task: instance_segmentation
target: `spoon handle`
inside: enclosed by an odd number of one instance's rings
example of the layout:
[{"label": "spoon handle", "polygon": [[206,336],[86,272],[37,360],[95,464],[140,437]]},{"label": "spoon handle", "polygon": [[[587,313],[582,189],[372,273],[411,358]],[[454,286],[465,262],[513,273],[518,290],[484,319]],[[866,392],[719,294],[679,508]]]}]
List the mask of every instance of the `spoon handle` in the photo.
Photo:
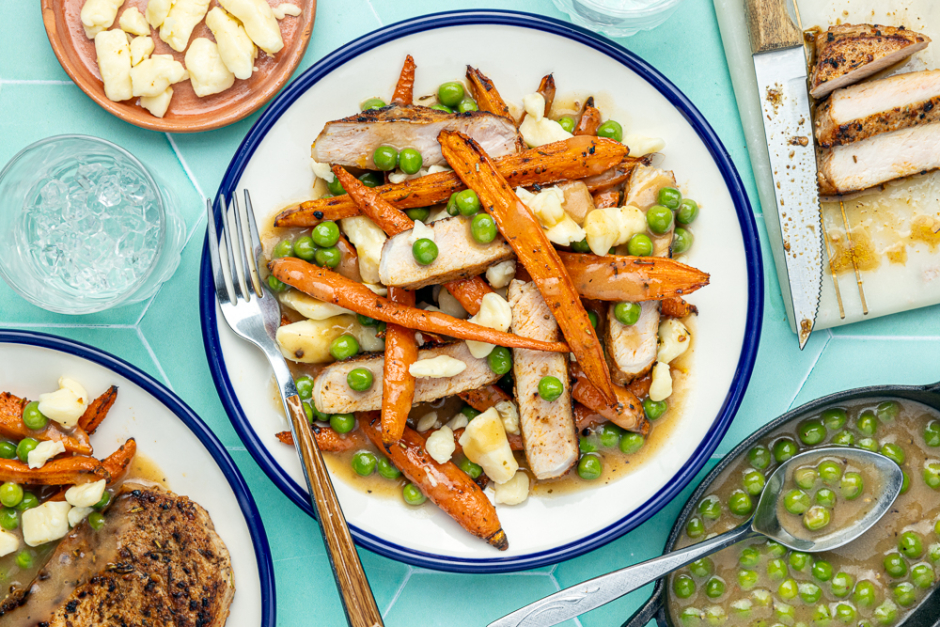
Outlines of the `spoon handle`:
[{"label": "spoon handle", "polygon": [[725,533],[681,550],[675,551],[654,559],[589,580],[553,594],[490,623],[488,627],[549,627],[563,622],[614,600],[699,559],[744,540],[761,535],[753,531],[749,522]]}]

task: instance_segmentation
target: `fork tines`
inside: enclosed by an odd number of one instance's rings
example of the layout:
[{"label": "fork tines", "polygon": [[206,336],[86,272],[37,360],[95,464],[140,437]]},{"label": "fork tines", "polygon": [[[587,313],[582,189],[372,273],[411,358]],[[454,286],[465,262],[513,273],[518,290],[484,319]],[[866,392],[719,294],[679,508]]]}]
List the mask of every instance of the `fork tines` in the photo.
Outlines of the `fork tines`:
[{"label": "fork tines", "polygon": [[[207,198],[207,210],[210,258],[216,291],[220,301],[233,303],[240,299],[251,301],[252,291],[257,298],[264,297],[257,265],[257,260],[261,253],[260,239],[249,193],[245,190],[245,209],[241,207],[235,194],[231,195],[227,210],[224,206],[224,197],[220,196],[218,200],[222,216],[222,232],[221,236],[224,241],[225,261],[221,256],[216,224],[216,217],[211,200]],[[250,280],[252,290],[247,288]]]}]

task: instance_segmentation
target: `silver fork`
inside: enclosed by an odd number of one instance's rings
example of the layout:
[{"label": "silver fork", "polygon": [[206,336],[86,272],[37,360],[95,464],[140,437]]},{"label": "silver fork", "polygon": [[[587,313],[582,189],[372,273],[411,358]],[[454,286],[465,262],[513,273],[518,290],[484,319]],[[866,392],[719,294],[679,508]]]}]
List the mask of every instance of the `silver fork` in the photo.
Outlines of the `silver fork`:
[{"label": "silver fork", "polygon": [[280,323],[280,309],[277,301],[260,279],[257,264],[262,252],[258,231],[249,195],[245,189],[245,209],[241,208],[234,193],[226,210],[222,198],[222,238],[224,250],[220,251],[215,216],[211,201],[207,200],[209,251],[216,294],[223,316],[235,333],[260,348],[273,368],[295,445],[303,467],[312,504],[315,509],[348,622],[353,627],[382,627],[383,623],[319,449],[309,424],[290,371],[276,344],[275,334]]}]

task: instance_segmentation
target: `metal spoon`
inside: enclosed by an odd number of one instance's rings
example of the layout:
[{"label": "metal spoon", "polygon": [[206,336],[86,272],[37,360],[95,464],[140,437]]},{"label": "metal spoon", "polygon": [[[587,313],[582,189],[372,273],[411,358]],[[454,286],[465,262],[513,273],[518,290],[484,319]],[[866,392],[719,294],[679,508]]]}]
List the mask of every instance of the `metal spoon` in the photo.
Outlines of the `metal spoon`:
[{"label": "metal spoon", "polygon": [[[490,623],[488,627],[550,627],[608,603],[695,561],[739,542],[761,536],[772,539],[789,548],[804,552],[822,552],[842,546],[857,538],[874,525],[890,508],[900,493],[903,482],[903,473],[898,465],[887,457],[866,450],[841,447],[825,447],[798,454],[777,467],[767,481],[751,519],[732,530],[689,547],[595,578],[553,594]],[[812,463],[827,457],[838,457],[859,466],[873,468],[880,479],[881,491],[875,495],[876,500],[864,515],[841,528],[811,539],[797,538],[782,528],[777,517],[777,507],[789,468]]]}]

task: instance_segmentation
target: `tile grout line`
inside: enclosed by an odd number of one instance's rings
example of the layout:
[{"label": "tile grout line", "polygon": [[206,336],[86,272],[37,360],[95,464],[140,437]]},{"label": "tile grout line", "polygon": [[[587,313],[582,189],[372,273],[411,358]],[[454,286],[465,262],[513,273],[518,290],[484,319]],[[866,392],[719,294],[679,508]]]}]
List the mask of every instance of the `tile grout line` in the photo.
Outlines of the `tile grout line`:
[{"label": "tile grout line", "polygon": [[168,388],[175,393],[175,390],[152,348],[139,328],[136,328],[137,335],[147,351]]},{"label": "tile grout line", "polygon": [[816,356],[810,368],[801,382],[795,394],[788,405],[787,411],[793,410],[793,405],[817,365],[829,343],[832,341],[833,335],[831,331],[827,329],[828,336],[824,345]]},{"label": "tile grout line", "polygon": [[134,325],[124,324],[65,323],[42,323],[22,322],[18,323],[14,322],[3,322],[0,326],[10,326],[15,325],[21,328],[57,328],[70,329],[74,328],[91,329],[123,329],[132,330],[136,328]]},{"label": "tile grout line", "polygon": [[836,334],[832,334],[833,339],[844,340],[863,340],[886,341],[900,340],[905,341],[940,341],[940,336],[924,335],[926,336],[916,336],[912,335],[904,336],[900,335],[896,336],[866,335]]},{"label": "tile grout line", "polygon": [[165,135],[184,171],[203,201],[207,198],[190,168],[188,164],[182,155],[175,141],[170,133],[165,133]]},{"label": "tile grout line", "polygon": [[380,26],[384,26],[384,24],[378,14],[375,8],[372,3],[372,0],[365,0],[367,5],[369,6],[374,16],[378,22]]},{"label": "tile grout line", "polygon": [[410,579],[414,571],[413,567],[409,565],[407,571],[403,580],[385,609],[382,613],[383,619],[387,618],[388,614],[401,595],[406,585]]},{"label": "tile grout line", "polygon": [[[562,590],[560,583],[555,576],[555,572],[558,568],[558,564],[555,564],[552,568],[547,574],[550,580],[555,586],[557,592]],[[583,627],[580,621],[579,617],[576,616],[571,619],[577,627]],[[523,574],[521,573],[514,573],[517,574]]]}]

